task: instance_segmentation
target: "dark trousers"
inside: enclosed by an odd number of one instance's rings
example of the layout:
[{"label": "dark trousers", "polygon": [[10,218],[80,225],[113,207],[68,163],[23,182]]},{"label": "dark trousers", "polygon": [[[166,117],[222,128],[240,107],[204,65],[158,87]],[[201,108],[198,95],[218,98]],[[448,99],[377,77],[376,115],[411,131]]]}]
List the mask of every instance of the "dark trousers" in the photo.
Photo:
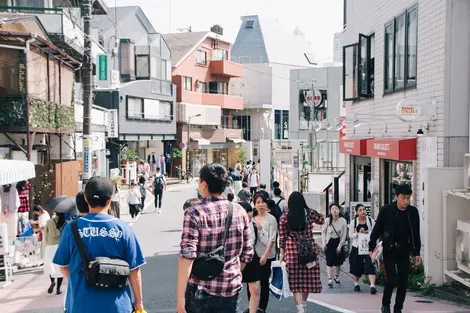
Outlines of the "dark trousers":
[{"label": "dark trousers", "polygon": [[395,287],[398,286],[396,296],[394,308],[394,312],[401,312],[405,300],[408,283],[409,267],[409,254],[405,251],[394,251],[398,249],[392,249],[392,251],[384,254],[384,259],[385,269],[387,273],[387,282],[385,286],[382,301],[382,305],[386,307],[390,306],[392,294]]},{"label": "dark trousers", "polygon": [[145,201],[146,197],[141,197],[141,201],[142,209],[141,207],[142,211],[143,211],[145,207]]},{"label": "dark trousers", "polygon": [[210,295],[202,290],[198,290],[196,286],[188,285],[185,296],[186,302],[186,309],[187,313],[237,313],[239,308],[240,293],[237,294],[231,297],[222,297]]},{"label": "dark trousers", "polygon": [[120,202],[116,201],[112,201],[110,205],[110,215],[112,215],[117,218],[120,218]]},{"label": "dark trousers", "polygon": [[139,206],[141,205],[137,204],[134,205],[130,204],[129,204],[129,209],[131,217],[133,218],[137,216],[140,210],[139,211]]},{"label": "dark trousers", "polygon": [[258,187],[250,187],[250,192],[253,196],[257,191]]},{"label": "dark trousers", "polygon": [[[269,299],[269,281],[271,274],[271,264],[274,259],[268,259],[265,265],[260,266],[260,277],[261,275],[260,284],[261,288],[260,289],[260,296],[259,309],[266,311],[268,305]],[[247,287],[247,291],[248,299],[252,298],[251,297],[249,290]]]},{"label": "dark trousers", "polygon": [[156,189],[154,193],[155,195],[155,208],[161,208],[162,204],[163,190],[157,191]]}]

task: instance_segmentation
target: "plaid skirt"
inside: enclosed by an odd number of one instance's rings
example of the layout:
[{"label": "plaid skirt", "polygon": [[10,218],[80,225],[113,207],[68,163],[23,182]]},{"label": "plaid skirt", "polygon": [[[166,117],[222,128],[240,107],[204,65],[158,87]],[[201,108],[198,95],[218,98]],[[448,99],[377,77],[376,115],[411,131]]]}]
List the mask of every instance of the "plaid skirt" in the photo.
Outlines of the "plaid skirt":
[{"label": "plaid skirt", "polygon": [[[286,261],[286,266],[288,273],[288,279],[289,283],[290,291],[294,293],[322,293],[322,287],[320,269],[320,261],[321,260],[317,259],[315,266],[309,269],[306,265],[299,264],[298,259],[298,255],[296,247],[293,246],[294,242],[288,240],[286,252],[287,256]],[[319,251],[315,248],[315,252],[319,255]]]}]

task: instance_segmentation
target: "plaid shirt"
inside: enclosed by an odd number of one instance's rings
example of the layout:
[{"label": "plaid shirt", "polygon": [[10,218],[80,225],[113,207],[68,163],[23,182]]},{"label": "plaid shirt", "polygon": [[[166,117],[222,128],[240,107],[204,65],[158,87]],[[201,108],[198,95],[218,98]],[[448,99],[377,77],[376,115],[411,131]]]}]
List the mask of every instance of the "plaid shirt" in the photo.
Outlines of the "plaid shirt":
[{"label": "plaid shirt", "polygon": [[20,213],[30,212],[29,189],[31,185],[27,180],[26,185],[26,189],[22,190],[17,190],[20,202],[20,205],[17,211]]},{"label": "plaid shirt", "polygon": [[[196,205],[186,210],[184,217],[181,245],[180,257],[193,260],[198,256],[202,254],[206,254],[222,245],[224,234],[226,221],[229,209],[229,203],[224,196],[218,197],[207,197],[203,199],[201,204]],[[213,296],[228,297],[232,297],[241,291],[242,287],[242,277],[240,263],[248,263],[252,260],[254,253],[253,246],[251,239],[249,225],[249,218],[245,211],[240,205],[233,203],[234,208],[232,221],[225,246],[225,257],[226,261],[222,274],[217,278],[211,281],[201,281],[191,275],[188,284],[196,286],[201,284],[204,291]]]}]

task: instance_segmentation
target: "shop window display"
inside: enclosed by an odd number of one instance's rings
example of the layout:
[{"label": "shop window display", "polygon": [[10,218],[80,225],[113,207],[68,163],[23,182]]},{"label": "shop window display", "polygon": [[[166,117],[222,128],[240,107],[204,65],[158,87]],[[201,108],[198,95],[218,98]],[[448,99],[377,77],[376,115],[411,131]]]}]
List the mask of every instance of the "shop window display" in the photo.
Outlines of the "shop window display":
[{"label": "shop window display", "polygon": [[352,193],[354,201],[363,202],[371,202],[370,181],[371,183],[371,169],[370,158],[366,158],[356,157],[354,161],[353,173],[354,181]]},{"label": "shop window display", "polygon": [[[384,177],[385,181],[384,196],[384,204],[391,203],[395,201],[394,196],[394,188],[400,184],[408,184],[412,186],[413,176],[413,166],[411,162],[384,161]],[[413,197],[410,199],[413,200]]]}]

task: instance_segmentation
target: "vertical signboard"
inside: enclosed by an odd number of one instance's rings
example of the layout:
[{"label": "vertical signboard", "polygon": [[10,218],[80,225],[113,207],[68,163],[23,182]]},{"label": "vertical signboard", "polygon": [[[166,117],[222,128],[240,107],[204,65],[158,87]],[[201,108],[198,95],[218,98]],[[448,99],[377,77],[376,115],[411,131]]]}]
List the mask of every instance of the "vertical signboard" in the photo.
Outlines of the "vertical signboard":
[{"label": "vertical signboard", "polygon": [[92,177],[91,172],[92,161],[91,148],[91,140],[89,136],[88,135],[84,135],[83,142],[83,178],[84,180],[88,180]]},{"label": "vertical signboard", "polygon": [[418,193],[421,193],[421,202],[417,205],[421,218],[420,224],[420,228],[421,238],[424,238],[424,228],[425,221],[424,203],[428,200],[424,198],[424,189],[428,187],[425,185],[430,183],[428,181],[426,184],[427,178],[424,169],[431,167],[438,167],[438,142],[437,137],[420,137],[419,140],[420,152],[419,150],[420,160],[420,184],[418,189]]},{"label": "vertical signboard", "polygon": [[108,134],[107,137],[110,138],[118,138],[118,113],[117,109],[112,109],[108,111],[108,121],[107,130]]},{"label": "vertical signboard", "polygon": [[108,80],[108,56],[105,54],[99,54],[98,57],[98,80],[100,81],[104,81]]}]

